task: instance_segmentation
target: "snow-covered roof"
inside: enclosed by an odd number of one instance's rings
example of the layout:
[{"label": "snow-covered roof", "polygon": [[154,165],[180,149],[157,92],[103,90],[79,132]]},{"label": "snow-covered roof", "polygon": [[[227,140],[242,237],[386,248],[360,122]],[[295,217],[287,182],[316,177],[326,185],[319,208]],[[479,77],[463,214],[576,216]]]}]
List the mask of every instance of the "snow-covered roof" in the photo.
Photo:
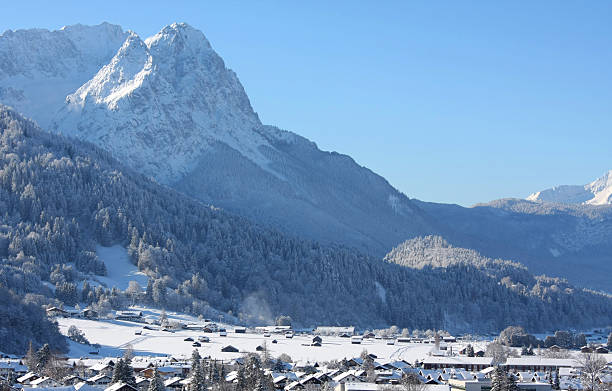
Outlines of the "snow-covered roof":
[{"label": "snow-covered roof", "polygon": [[576,360],[572,359],[566,359],[550,358],[535,356],[523,356],[521,357],[511,357],[506,360],[505,366],[547,366],[570,367],[579,367],[580,365]]},{"label": "snow-covered roof", "polygon": [[422,360],[423,364],[428,364],[432,365],[439,364],[443,364],[451,366],[454,365],[484,365],[491,366],[493,362],[493,357],[464,357],[460,356],[450,357],[428,356]]}]

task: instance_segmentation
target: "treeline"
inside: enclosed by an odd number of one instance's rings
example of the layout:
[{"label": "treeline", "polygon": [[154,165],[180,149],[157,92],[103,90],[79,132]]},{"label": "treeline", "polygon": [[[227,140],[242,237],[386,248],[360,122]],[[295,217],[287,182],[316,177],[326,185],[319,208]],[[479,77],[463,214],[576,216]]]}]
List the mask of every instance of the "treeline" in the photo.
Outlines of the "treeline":
[{"label": "treeline", "polygon": [[[192,200],[124,167],[104,151],[89,144],[46,133],[10,109],[0,108],[0,283],[19,294],[34,293],[69,304],[84,303],[102,308],[119,308],[136,300],[164,308],[201,314],[214,308],[231,314],[245,322],[272,322],[277,314],[289,315],[296,325],[332,324],[383,327],[394,324],[401,327],[458,331],[483,331],[500,330],[509,324],[519,324],[531,330],[587,326],[604,323],[612,317],[611,297],[575,289],[564,281],[532,276],[523,268],[510,262],[468,261],[426,266],[416,269],[404,262],[382,262],[345,247],[323,246],[315,242],[297,239],[252,224],[246,220]],[[97,243],[104,245],[120,244],[126,247],[133,262],[151,277],[144,294],[138,287],[124,291],[80,284],[93,273],[103,275],[106,269],[94,250]],[[434,252],[445,246],[426,245]]]},{"label": "treeline", "polygon": [[0,352],[7,353],[24,353],[28,348],[29,341],[36,346],[41,346],[47,342],[48,348],[54,351],[64,352],[68,349],[65,339],[59,332],[57,324],[49,320],[41,306],[41,298],[31,294],[20,297],[0,283],[0,297],[2,301],[0,308]]}]

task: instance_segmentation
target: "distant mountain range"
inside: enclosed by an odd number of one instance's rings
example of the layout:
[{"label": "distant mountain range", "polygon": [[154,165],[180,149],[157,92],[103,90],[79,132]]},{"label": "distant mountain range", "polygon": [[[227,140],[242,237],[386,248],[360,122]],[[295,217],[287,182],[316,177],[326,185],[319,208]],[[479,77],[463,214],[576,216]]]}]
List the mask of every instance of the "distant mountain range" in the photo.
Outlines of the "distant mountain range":
[{"label": "distant mountain range", "polygon": [[531,201],[556,202],[556,203],[573,204],[604,205],[608,205],[612,204],[612,169],[601,177],[590,183],[583,186],[575,185],[564,185],[558,186],[531,194],[527,199]]},{"label": "distant mountain range", "polygon": [[43,128],[94,143],[131,168],[187,195],[296,237],[313,239],[325,244],[342,244],[379,258],[404,240],[427,235],[440,235],[455,246],[474,249],[489,257],[518,260],[535,272],[565,277],[578,284],[610,291],[609,277],[612,273],[612,208],[607,206],[561,205],[519,200],[503,200],[470,208],[453,205],[428,203],[408,198],[380,176],[345,155],[318,150],[316,144],[294,133],[261,123],[235,73],[228,69],[202,33],[183,22],[164,27],[158,34],[145,40],[115,25],[65,27],[59,31],[35,30],[8,31],[0,35],[0,100],[37,121]]}]

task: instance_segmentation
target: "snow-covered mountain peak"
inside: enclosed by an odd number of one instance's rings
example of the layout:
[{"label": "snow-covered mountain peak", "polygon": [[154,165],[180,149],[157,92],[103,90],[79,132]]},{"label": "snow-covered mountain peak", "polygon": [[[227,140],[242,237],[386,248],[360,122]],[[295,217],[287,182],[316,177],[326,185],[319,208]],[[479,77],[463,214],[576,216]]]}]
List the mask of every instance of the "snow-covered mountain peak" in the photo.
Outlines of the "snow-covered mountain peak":
[{"label": "snow-covered mountain peak", "polygon": [[261,134],[262,126],[239,80],[212,48],[203,33],[185,24],[173,24],[162,29],[159,33],[144,41],[134,33],[130,33],[109,63],[102,67],[95,76],[66,98],[66,103],[52,123],[51,129],[102,144],[117,156],[164,183],[171,184],[193,169],[205,151],[218,143],[224,143],[266,170],[268,160],[259,147],[270,144]]},{"label": "snow-covered mountain peak", "polygon": [[95,74],[105,64],[113,57],[128,35],[120,26],[103,23],[96,26],[88,26],[80,25],[66,26],[59,30],[51,31],[45,29],[9,30],[0,35],[0,102],[11,106],[37,121],[42,127],[47,128],[57,110],[63,106],[67,95],[72,93]]},{"label": "snow-covered mountain peak", "polygon": [[187,48],[191,50],[213,50],[209,42],[201,31],[196,29],[185,23],[174,23],[165,27],[158,33],[153,36],[146,39],[146,42],[149,47],[154,46],[168,46],[180,50]]},{"label": "snow-covered mountain peak", "polygon": [[558,186],[538,192],[534,193],[527,197],[527,200],[536,201],[552,202],[570,204],[579,204],[602,205],[612,204],[612,169],[601,177],[590,183],[584,186],[578,185],[564,185]]}]

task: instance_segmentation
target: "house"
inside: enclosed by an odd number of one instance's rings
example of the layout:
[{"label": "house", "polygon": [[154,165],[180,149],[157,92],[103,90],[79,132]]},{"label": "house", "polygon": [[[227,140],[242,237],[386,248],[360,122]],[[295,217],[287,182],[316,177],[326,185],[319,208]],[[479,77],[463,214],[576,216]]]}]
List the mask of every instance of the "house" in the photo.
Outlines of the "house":
[{"label": "house", "polygon": [[122,382],[118,382],[106,388],[104,391],[138,391],[136,388],[128,384]]},{"label": "house", "polygon": [[75,385],[77,384],[85,381],[86,380],[76,375],[70,375],[62,379],[62,383],[65,385]]},{"label": "house", "polygon": [[236,327],[235,326],[234,331],[237,335],[239,333],[241,334],[245,334],[246,332],[246,327]]},{"label": "house", "polygon": [[317,335],[318,336],[313,337],[312,340],[312,344],[318,343],[320,344],[322,343],[322,339],[321,337]]},{"label": "house", "polygon": [[60,308],[53,306],[48,308],[47,308],[46,312],[48,317],[58,317],[56,316],[68,317],[69,313],[66,311]]},{"label": "house", "polygon": [[553,371],[563,367],[579,367],[580,365],[573,359],[563,359],[547,358],[539,356],[523,356],[518,358],[512,357],[508,358],[505,364],[501,364],[509,371],[517,372],[524,371],[529,371],[533,372],[540,371],[544,372]]},{"label": "house", "polygon": [[353,382],[351,383],[358,382],[362,382],[362,379],[354,374],[352,371],[348,371],[334,377],[333,380],[336,383],[344,383]]},{"label": "house", "polygon": [[114,366],[115,364],[113,360],[103,360],[95,364],[90,367],[89,368],[87,372],[91,375],[101,374],[105,374],[109,375],[113,372]]},{"label": "house", "polygon": [[91,385],[109,385],[112,379],[110,376],[105,373],[101,373],[99,374],[94,376],[88,379],[87,378],[87,383]]},{"label": "house", "polygon": [[609,349],[603,346],[602,346],[595,348],[595,352],[599,354],[607,354],[609,353]]},{"label": "house", "polygon": [[261,352],[265,350],[265,349],[262,345],[258,345],[255,350],[259,352]]},{"label": "house", "polygon": [[46,388],[55,387],[58,385],[56,381],[50,378],[51,377],[44,376],[30,382],[30,386],[31,386],[35,388]]},{"label": "house", "polygon": [[301,379],[300,383],[305,386],[310,385],[321,385],[323,382],[315,375],[317,374],[306,375],[303,379]]},{"label": "house", "polygon": [[10,374],[14,376],[19,377],[24,375],[28,372],[26,367],[20,360],[12,359],[0,359],[0,375],[5,377]]},{"label": "house", "polygon": [[362,337],[358,336],[354,336],[352,337],[351,338],[351,344],[361,344],[362,342]]},{"label": "house", "polygon": [[115,315],[115,319],[118,320],[130,321],[135,322],[144,322],[143,315],[141,311],[117,311]]},{"label": "house", "polygon": [[183,385],[181,384],[181,380],[184,380],[180,377],[173,377],[164,381],[164,385],[167,389],[168,388],[175,390],[179,390],[182,389]]},{"label": "house", "polygon": [[17,382],[24,385],[28,385],[33,381],[39,378],[39,377],[36,373],[32,372],[29,372],[24,375],[18,378],[17,377]]},{"label": "house", "polygon": [[138,375],[135,379],[135,383],[138,390],[143,391],[148,389],[150,383],[150,379],[145,377],[139,376]]},{"label": "house", "polygon": [[430,356],[423,359],[422,365],[426,369],[457,368],[464,369],[468,371],[478,371],[486,368],[492,366],[493,361],[493,357],[467,357],[463,356],[449,357]]},{"label": "house", "polygon": [[[487,391],[491,389],[491,380],[489,379],[467,380],[449,379],[448,383],[451,388],[451,391]],[[518,382],[517,385],[520,391],[551,391],[551,384],[542,382],[540,383],[526,382]]]},{"label": "house", "polygon": [[224,346],[221,350],[223,352],[230,352],[237,353],[240,351],[237,348],[231,345],[226,345],[228,346]]},{"label": "house", "polygon": [[294,381],[285,387],[284,390],[288,391],[297,390],[301,390],[305,389],[305,386],[303,385],[298,381]]},{"label": "house", "polygon": [[97,319],[98,317],[98,312],[92,309],[88,308],[87,308],[83,310],[81,314],[83,318],[90,319]]}]

